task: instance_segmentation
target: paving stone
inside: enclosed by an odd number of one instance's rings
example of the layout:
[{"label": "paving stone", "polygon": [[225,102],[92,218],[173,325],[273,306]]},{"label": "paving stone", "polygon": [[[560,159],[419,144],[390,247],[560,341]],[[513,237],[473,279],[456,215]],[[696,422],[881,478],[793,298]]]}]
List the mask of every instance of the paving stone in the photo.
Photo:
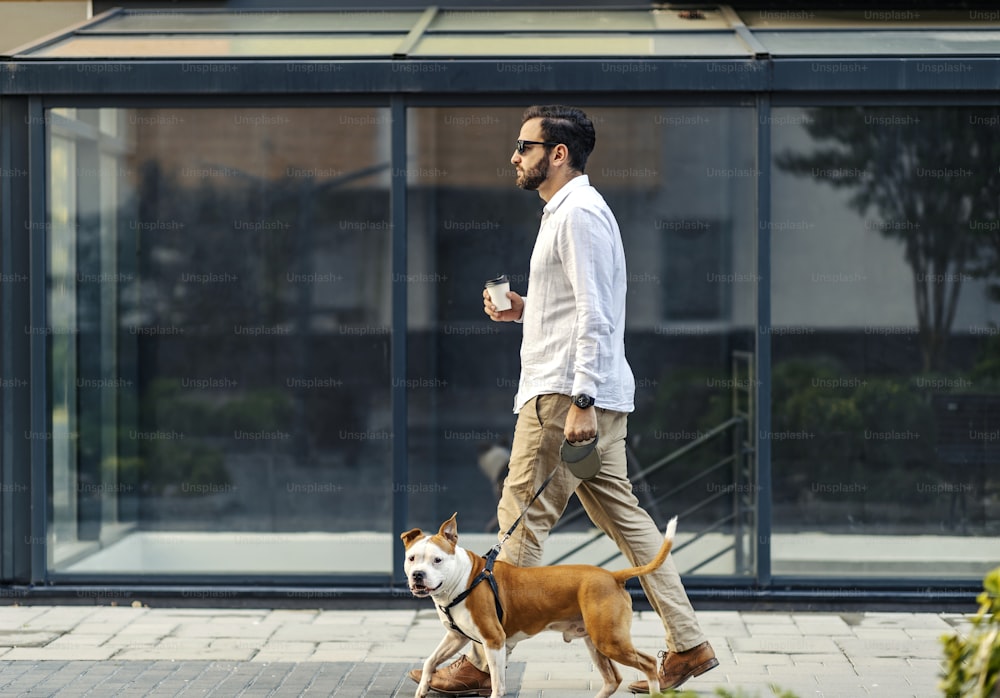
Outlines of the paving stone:
[{"label": "paving stone", "polygon": [[74,647],[66,648],[62,647],[52,648],[24,647],[26,648],[12,648],[4,657],[4,661],[54,661],[97,660],[110,659],[115,652],[115,648],[89,647]]},{"label": "paving stone", "polygon": [[278,628],[272,626],[249,624],[215,623],[182,623],[171,634],[176,637],[207,638],[247,638],[251,637],[260,638],[266,638],[275,633]]},{"label": "paving stone", "polygon": [[[414,686],[405,673],[419,666],[444,633],[434,609],[377,611],[230,609],[112,608],[0,607],[0,628],[36,634],[36,647],[0,648],[0,695],[91,696],[288,696],[412,696]],[[721,662],[721,667],[684,685],[699,695],[710,696],[720,687],[762,698],[771,695],[769,685],[776,684],[801,696],[892,696],[935,696],[941,657],[939,635],[969,626],[967,615],[922,613],[872,614],[725,612],[699,612],[699,619]],[[510,681],[516,670],[524,688],[510,690],[511,698],[565,698],[592,693],[601,681],[581,642],[566,644],[557,633],[544,633],[521,644],[512,655]],[[654,653],[662,640],[662,622],[649,611],[635,614],[632,633],[640,647]],[[627,683],[638,676],[633,668],[619,668]],[[96,649],[110,654],[86,661]],[[21,622],[39,623],[35,628],[22,628]]]},{"label": "paving stone", "polygon": [[0,625],[9,628],[15,628],[25,624],[47,612],[52,607],[44,606],[0,606]]},{"label": "paving stone", "polygon": [[114,647],[120,649],[135,647],[150,647],[159,645],[164,638],[161,636],[123,636],[119,635],[107,639],[101,646]]},{"label": "paving stone", "polygon": [[320,614],[319,609],[276,609],[266,613],[261,622],[278,624],[283,623],[312,623]]},{"label": "paving stone", "polygon": [[154,635],[165,636],[170,634],[178,627],[179,623],[175,622],[158,622],[138,621],[129,624],[122,628],[115,634],[119,636],[146,635]]},{"label": "paving stone", "polygon": [[880,639],[873,640],[869,639],[835,638],[834,641],[847,655],[860,661],[864,661],[868,658],[893,658],[904,659],[909,657],[916,658],[937,658],[942,656],[942,649],[939,643],[927,641],[922,643],[911,639],[904,641]]},{"label": "paving stone", "polygon": [[[321,611],[314,619],[313,624],[320,625],[324,624],[331,625],[360,625],[370,618],[380,616],[367,611]],[[436,621],[437,617],[436,611],[430,610],[429,613]]]},{"label": "paving stone", "polygon": [[778,612],[747,612],[740,614],[740,619],[747,625],[763,624],[770,625],[786,625],[791,626],[795,624],[792,615]]},{"label": "paving stone", "polygon": [[789,623],[769,624],[757,623],[747,625],[748,632],[751,637],[755,637],[765,635],[770,636],[793,637],[799,638],[803,637],[803,632],[797,625]]},{"label": "paving stone", "polygon": [[883,698],[941,698],[942,694],[936,687],[936,682],[923,686],[914,686],[908,684],[895,675],[885,675],[863,685],[868,695]]},{"label": "paving stone", "polygon": [[703,624],[702,629],[705,634],[710,640],[714,637],[722,638],[745,637],[751,637],[751,632],[747,627],[741,624],[737,626],[729,626],[727,627],[715,625],[707,625]]},{"label": "paving stone", "polygon": [[107,635],[90,635],[77,633],[73,633],[60,636],[45,646],[51,648],[70,649],[76,647],[97,647],[105,645],[111,638]]},{"label": "paving stone", "polygon": [[298,641],[325,642],[341,640],[367,640],[372,641],[401,640],[406,636],[405,628],[398,626],[383,626],[373,623],[366,625],[351,624],[337,629],[330,625],[280,626],[273,630],[272,639],[278,641]]},{"label": "paving stone", "polygon": [[142,660],[149,661],[173,659],[183,661],[212,660],[249,661],[257,650],[253,649],[219,648],[212,649],[207,647],[201,648],[186,648],[141,647],[121,650],[114,654],[115,660],[127,660],[131,661]]},{"label": "paving stone", "polygon": [[861,627],[853,628],[855,637],[865,640],[869,640],[893,642],[906,642],[912,638],[901,627]]},{"label": "paving stone", "polygon": [[[734,687],[745,688],[767,686],[775,683],[774,668],[763,665],[750,667],[738,665],[729,670],[723,675],[717,674],[718,669],[708,675],[715,674],[711,681],[716,682],[724,677],[726,681],[723,685],[730,689]],[[688,688],[687,682],[683,688]],[[766,695],[771,695],[769,691]]]},{"label": "paving stone", "polygon": [[843,635],[852,635],[852,628],[839,615],[833,614],[797,614],[793,616],[794,623],[804,635],[818,634],[826,636]]},{"label": "paving stone", "polygon": [[795,654],[831,654],[839,652],[839,648],[832,639],[823,637],[793,637],[771,636],[756,636],[749,638],[735,638],[730,641],[730,646],[735,653],[772,653]]},{"label": "paving stone", "polygon": [[312,659],[313,651],[306,651],[298,653],[282,652],[272,652],[263,650],[256,653],[251,660],[256,663],[292,662],[296,663],[314,661]]},{"label": "paving stone", "polygon": [[834,654],[794,654],[790,655],[792,662],[797,666],[802,666],[804,670],[819,670],[816,668],[827,668],[831,670],[854,672],[853,666],[847,656],[842,653]]},{"label": "paving stone", "polygon": [[[362,662],[366,660],[370,649],[353,646],[343,647],[338,646],[337,643],[320,643],[310,658],[311,661],[330,662]],[[415,655],[412,660],[417,661],[418,657]]]},{"label": "paving stone", "polygon": [[888,627],[899,628],[906,627],[910,628],[923,627],[943,627],[948,624],[939,616],[935,614],[896,612],[869,612],[862,615],[859,623],[859,627]]},{"label": "paving stone", "polygon": [[34,630],[10,630],[0,632],[0,646],[7,647],[34,647],[47,645],[60,636],[58,632]]},{"label": "paving stone", "polygon": [[311,652],[316,649],[317,643],[301,641],[269,641],[261,647],[261,651],[282,652],[291,652],[298,653],[306,651]]},{"label": "paving stone", "polygon": [[757,667],[769,665],[788,665],[793,663],[788,655],[776,653],[734,652],[735,662],[742,667]]},{"label": "paving stone", "polygon": [[[697,612],[697,616],[700,623],[708,623],[720,621],[735,622],[741,622],[744,614],[738,611],[726,610],[706,610]],[[656,614],[650,611],[645,611],[642,615],[646,616],[657,617]]]},{"label": "paving stone", "polygon": [[67,632],[96,611],[95,607],[71,607],[48,607],[46,611],[27,622],[22,624],[22,628],[36,630],[49,630],[61,632]]},{"label": "paving stone", "polygon": [[[555,680],[591,679],[599,674],[590,661],[570,661],[555,663],[544,663],[545,669],[540,672],[536,671],[531,673],[526,671],[526,677],[531,676],[542,679]],[[619,665],[621,671],[635,673],[635,668]],[[533,666],[543,663],[533,661]]]}]

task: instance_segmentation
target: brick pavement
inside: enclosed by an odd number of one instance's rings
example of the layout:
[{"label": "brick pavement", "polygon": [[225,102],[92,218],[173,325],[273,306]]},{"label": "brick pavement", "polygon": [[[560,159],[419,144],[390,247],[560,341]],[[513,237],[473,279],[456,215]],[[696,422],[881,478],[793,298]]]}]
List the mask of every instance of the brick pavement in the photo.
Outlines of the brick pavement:
[{"label": "brick pavement", "polygon": [[[0,696],[285,696],[410,696],[414,687],[405,676],[436,644],[444,631],[433,610],[308,610],[152,608],[93,606],[0,606]],[[941,664],[940,635],[966,628],[967,616],[951,613],[818,613],[703,611],[698,615],[722,665],[684,687],[707,697],[720,687],[751,697],[772,695],[771,684],[794,692],[800,697],[940,697],[936,686]],[[557,633],[547,633],[522,643],[511,656],[509,695],[518,697],[565,698],[592,695],[600,681],[581,642],[565,644]],[[636,612],[632,629],[637,645],[653,653],[662,647],[662,627],[651,612]],[[633,669],[622,668],[626,682],[636,677]]]}]

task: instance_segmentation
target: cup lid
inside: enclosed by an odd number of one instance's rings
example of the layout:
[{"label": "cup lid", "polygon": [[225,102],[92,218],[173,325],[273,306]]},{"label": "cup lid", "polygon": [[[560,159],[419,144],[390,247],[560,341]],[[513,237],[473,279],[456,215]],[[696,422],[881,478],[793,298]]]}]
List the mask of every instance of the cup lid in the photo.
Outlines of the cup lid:
[{"label": "cup lid", "polygon": [[493,279],[488,280],[486,283],[487,286],[499,284],[503,283],[507,283],[509,281],[507,275],[501,273],[501,275]]},{"label": "cup lid", "polygon": [[560,448],[560,455],[561,459],[575,476],[583,480],[593,479],[600,472],[602,465],[600,454],[596,449],[598,442],[598,437],[587,442],[571,443],[565,440]]}]

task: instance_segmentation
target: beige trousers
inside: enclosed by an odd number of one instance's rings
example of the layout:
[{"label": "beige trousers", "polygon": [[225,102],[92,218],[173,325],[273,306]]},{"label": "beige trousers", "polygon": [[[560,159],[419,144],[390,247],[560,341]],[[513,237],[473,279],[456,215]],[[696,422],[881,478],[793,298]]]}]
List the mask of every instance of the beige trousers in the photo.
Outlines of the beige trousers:
[{"label": "beige trousers", "polygon": [[[540,497],[526,510],[521,523],[503,547],[499,559],[520,566],[538,566],[541,562],[544,542],[564,511],[572,494],[576,494],[593,523],[614,540],[631,565],[642,565],[654,558],[662,544],[664,534],[638,502],[628,478],[625,443],[628,414],[598,409],[599,449],[603,467],[597,477],[589,481],[577,479],[561,461],[559,451],[571,397],[547,393],[530,400],[518,413],[509,468],[498,508],[498,519],[501,539],[554,468],[557,472]],[[671,556],[657,571],[639,579],[646,597],[664,624],[667,648],[679,653],[706,641]],[[481,670],[486,671],[485,657],[478,645],[474,645],[471,660]]]}]

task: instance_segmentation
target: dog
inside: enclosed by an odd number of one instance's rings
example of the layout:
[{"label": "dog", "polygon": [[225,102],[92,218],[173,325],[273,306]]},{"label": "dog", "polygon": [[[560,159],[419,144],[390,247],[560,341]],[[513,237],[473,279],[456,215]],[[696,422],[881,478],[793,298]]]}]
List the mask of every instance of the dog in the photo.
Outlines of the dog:
[{"label": "dog", "polygon": [[652,696],[660,692],[656,659],[636,649],[631,641],[632,603],[624,584],[628,579],[653,572],[663,564],[671,550],[676,529],[676,516],[668,523],[665,539],[655,558],[645,565],[614,571],[588,565],[566,565],[535,567],[519,567],[496,560],[492,575],[496,583],[478,583],[460,603],[452,605],[484,571],[487,560],[458,546],[457,513],[441,525],[436,535],[429,535],[416,528],[400,535],[406,551],[404,566],[410,592],[416,598],[432,598],[448,632],[424,663],[415,698],[423,698],[428,694],[431,675],[440,663],[462,649],[472,640],[483,644],[492,684],[491,698],[505,696],[506,655],[518,642],[544,630],[561,631],[566,642],[582,637],[604,682],[595,698],[608,698],[619,688],[622,678],[613,662],[636,668],[646,676]]}]

